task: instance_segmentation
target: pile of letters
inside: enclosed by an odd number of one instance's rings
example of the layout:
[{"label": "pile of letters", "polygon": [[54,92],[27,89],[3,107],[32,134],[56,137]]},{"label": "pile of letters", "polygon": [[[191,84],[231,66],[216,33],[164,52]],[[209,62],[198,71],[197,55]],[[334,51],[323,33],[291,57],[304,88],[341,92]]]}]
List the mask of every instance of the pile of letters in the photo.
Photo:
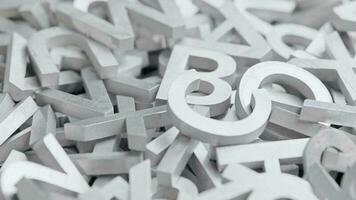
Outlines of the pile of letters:
[{"label": "pile of letters", "polygon": [[349,0],[0,0],[0,200],[222,200],[238,199],[243,200],[356,200],[356,2]]}]

